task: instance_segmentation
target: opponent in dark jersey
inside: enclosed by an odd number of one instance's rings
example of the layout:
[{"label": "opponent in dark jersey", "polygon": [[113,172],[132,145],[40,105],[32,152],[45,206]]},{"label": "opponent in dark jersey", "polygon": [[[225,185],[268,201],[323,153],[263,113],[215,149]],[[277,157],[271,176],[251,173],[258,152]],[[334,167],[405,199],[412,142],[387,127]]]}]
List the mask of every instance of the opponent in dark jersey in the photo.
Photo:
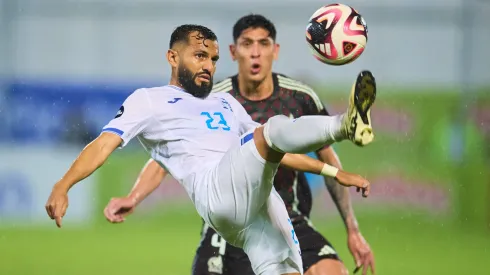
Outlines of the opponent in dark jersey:
[{"label": "opponent in dark jersey", "polygon": [[[328,115],[327,111],[317,95],[311,88],[304,84],[280,74],[273,73],[274,90],[270,97],[259,101],[253,101],[245,98],[239,93],[237,74],[214,85],[213,92],[227,92],[238,100],[254,120],[262,124],[266,122],[270,117],[281,114],[295,118],[304,115]],[[274,186],[284,201],[298,237],[302,251],[304,269],[306,270],[313,264],[324,258],[340,259],[330,243],[312,227],[309,217],[312,206],[312,196],[305,174],[280,166],[274,180]],[[193,275],[206,275],[215,274],[238,275],[253,274],[248,258],[244,251],[228,244],[208,225],[204,224],[202,234],[202,239],[194,260]]]}]

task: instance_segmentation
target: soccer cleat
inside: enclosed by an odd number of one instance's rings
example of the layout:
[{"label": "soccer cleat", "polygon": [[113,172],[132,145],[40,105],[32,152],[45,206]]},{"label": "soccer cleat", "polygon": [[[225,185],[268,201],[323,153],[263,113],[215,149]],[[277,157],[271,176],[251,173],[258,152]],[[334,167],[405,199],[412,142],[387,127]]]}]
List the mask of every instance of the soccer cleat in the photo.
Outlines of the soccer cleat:
[{"label": "soccer cleat", "polygon": [[358,146],[363,146],[367,145],[373,141],[374,135],[371,123],[370,113],[370,109],[376,98],[376,83],[374,77],[370,71],[362,71],[358,76],[352,88],[349,100],[349,105],[348,110],[343,119],[343,126],[348,138]]}]

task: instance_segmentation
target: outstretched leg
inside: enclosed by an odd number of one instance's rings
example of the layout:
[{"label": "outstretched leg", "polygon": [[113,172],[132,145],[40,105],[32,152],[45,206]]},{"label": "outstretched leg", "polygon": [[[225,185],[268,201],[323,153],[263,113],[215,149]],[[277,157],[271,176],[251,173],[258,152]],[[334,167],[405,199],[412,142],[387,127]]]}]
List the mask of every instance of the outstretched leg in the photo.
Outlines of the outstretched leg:
[{"label": "outstretched leg", "polygon": [[370,116],[370,109],[376,97],[376,84],[373,75],[368,71],[363,71],[358,76],[352,88],[349,101],[349,106],[347,112],[341,115],[335,116],[304,116],[293,120],[283,116],[277,116],[273,117],[262,127],[255,130],[254,136],[254,140],[258,150],[262,157],[268,161],[273,162],[279,162],[286,153],[307,153],[318,149],[326,145],[346,139],[350,140],[359,146],[364,146],[370,143],[374,137]]}]

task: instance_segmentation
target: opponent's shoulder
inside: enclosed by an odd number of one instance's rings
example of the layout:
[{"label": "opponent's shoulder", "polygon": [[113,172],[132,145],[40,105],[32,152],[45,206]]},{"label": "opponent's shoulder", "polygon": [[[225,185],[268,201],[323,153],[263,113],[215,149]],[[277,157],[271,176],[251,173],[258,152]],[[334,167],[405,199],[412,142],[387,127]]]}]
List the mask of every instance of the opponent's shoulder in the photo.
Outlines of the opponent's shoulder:
[{"label": "opponent's shoulder", "polygon": [[212,89],[211,93],[223,92],[227,93],[233,90],[233,78],[236,76],[230,76],[220,81],[213,85],[213,89]]},{"label": "opponent's shoulder", "polygon": [[285,89],[293,91],[301,95],[305,98],[305,101],[313,101],[318,110],[322,110],[324,107],[322,101],[318,95],[312,87],[298,80],[289,77],[283,74],[275,73],[278,83],[279,87]]}]

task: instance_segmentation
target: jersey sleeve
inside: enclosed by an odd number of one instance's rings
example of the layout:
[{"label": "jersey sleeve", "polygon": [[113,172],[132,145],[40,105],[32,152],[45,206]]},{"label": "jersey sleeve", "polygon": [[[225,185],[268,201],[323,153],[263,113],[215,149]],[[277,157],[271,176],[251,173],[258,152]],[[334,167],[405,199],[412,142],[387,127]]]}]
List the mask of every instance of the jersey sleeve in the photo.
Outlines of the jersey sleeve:
[{"label": "jersey sleeve", "polygon": [[325,106],[316,93],[312,90],[311,89],[311,93],[305,94],[304,97],[304,105],[305,115],[324,115],[329,116],[329,112],[327,110]]},{"label": "jersey sleeve", "polygon": [[102,130],[102,132],[110,132],[119,135],[123,141],[119,147],[124,147],[133,138],[144,131],[150,123],[152,116],[152,110],[149,98],[145,89],[138,89],[129,96],[124,102],[115,116]]},{"label": "jersey sleeve", "polygon": [[236,117],[239,123],[239,134],[242,135],[253,129],[258,128],[261,124],[259,123],[254,121],[251,117],[246,111],[244,107],[232,96],[226,93],[226,95],[227,99],[232,107]]}]

